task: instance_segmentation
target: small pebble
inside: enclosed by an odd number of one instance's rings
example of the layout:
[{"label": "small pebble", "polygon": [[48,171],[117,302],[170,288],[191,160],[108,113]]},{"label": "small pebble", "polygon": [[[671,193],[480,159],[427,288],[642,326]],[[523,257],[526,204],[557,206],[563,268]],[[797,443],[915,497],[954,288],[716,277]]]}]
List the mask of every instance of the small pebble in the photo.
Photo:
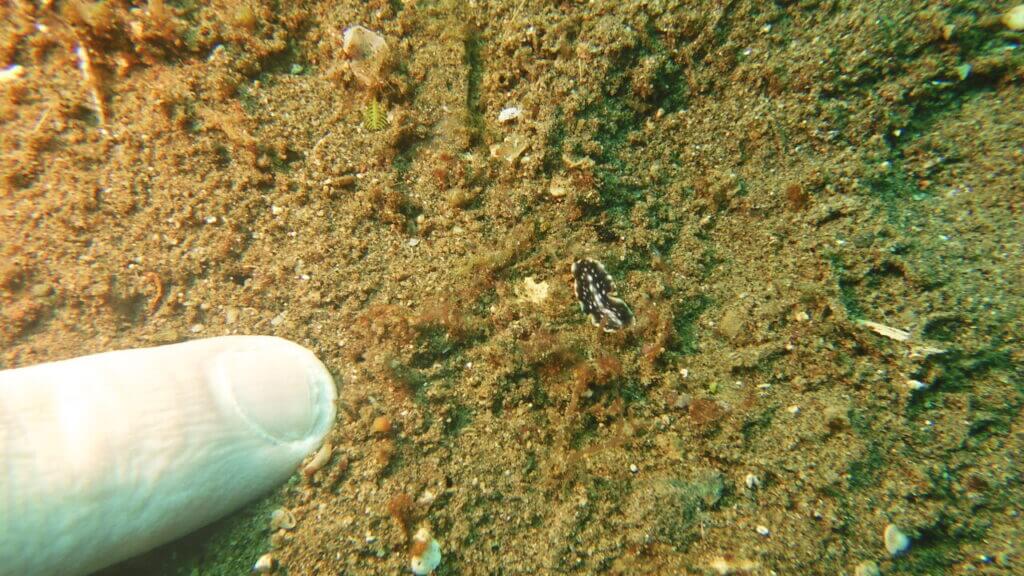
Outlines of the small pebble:
[{"label": "small pebble", "polygon": [[758,476],[752,473],[748,473],[745,478],[744,482],[747,488],[751,490],[755,490],[761,486],[761,482]]},{"label": "small pebble", "polygon": [[873,561],[867,560],[869,561],[864,561],[857,565],[855,569],[855,576],[880,576],[881,572],[877,564]]},{"label": "small pebble", "polygon": [[638,468],[637,465],[633,464],[630,464],[629,468],[631,472],[635,474],[636,473],[638,472]]},{"label": "small pebble", "polygon": [[770,535],[770,531],[767,527],[762,525],[758,525],[755,529],[758,534],[764,537],[768,537]]},{"label": "small pebble", "polygon": [[894,524],[888,524],[885,529],[884,534],[884,541],[886,549],[892,557],[896,557],[904,553],[909,549],[911,541],[909,537],[905,534]]}]

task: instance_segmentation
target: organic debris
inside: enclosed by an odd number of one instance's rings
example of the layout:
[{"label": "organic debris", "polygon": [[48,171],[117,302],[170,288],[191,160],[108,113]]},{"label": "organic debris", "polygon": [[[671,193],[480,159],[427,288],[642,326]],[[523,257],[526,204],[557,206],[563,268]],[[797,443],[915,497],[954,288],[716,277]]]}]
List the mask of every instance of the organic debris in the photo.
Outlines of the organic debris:
[{"label": "organic debris", "polygon": [[387,109],[385,104],[373,98],[366,106],[363,111],[364,125],[369,131],[381,131],[389,125]]},{"label": "organic debris", "polygon": [[354,76],[363,86],[374,90],[380,88],[384,83],[385,69],[389,51],[387,44],[382,36],[362,26],[356,25],[345,30],[343,38],[343,50],[349,61],[350,68]]}]

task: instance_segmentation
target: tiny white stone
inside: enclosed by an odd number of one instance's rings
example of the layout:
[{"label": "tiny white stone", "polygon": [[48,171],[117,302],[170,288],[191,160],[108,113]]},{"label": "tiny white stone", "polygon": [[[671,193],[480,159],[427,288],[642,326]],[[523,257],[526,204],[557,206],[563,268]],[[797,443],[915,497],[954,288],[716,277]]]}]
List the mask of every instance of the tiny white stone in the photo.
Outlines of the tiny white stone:
[{"label": "tiny white stone", "polygon": [[761,486],[761,482],[758,476],[752,473],[748,473],[745,477],[744,482],[747,488],[751,490],[755,490]]},{"label": "tiny white stone", "polygon": [[410,247],[414,247],[418,245],[420,241],[418,238],[412,238],[408,240],[408,244]]},{"label": "tiny white stone", "polygon": [[758,534],[762,536],[766,537],[770,535],[770,531],[766,526],[762,525],[758,525],[755,529]]},{"label": "tiny white stone", "polygon": [[283,212],[283,208],[272,204],[271,209],[271,213],[274,215],[279,215]]},{"label": "tiny white stone", "polygon": [[204,219],[205,223],[210,224],[215,224],[218,220],[217,216],[211,215],[209,215]]},{"label": "tiny white stone", "polygon": [[884,543],[887,550],[891,556],[895,557],[900,555],[906,551],[910,546],[911,541],[909,537],[905,534],[894,524],[889,523],[884,530]]},{"label": "tiny white stone", "polygon": [[508,107],[501,110],[498,115],[498,123],[503,124],[508,123],[516,120],[520,118],[522,114],[522,109],[516,106]]},{"label": "tiny white stone", "polygon": [[633,464],[630,464],[629,468],[631,472],[635,474],[636,473],[638,472],[638,468],[637,465]]},{"label": "tiny white stone", "polygon": [[792,405],[787,408],[787,411],[791,414],[795,415],[799,413],[801,408],[797,405]]}]

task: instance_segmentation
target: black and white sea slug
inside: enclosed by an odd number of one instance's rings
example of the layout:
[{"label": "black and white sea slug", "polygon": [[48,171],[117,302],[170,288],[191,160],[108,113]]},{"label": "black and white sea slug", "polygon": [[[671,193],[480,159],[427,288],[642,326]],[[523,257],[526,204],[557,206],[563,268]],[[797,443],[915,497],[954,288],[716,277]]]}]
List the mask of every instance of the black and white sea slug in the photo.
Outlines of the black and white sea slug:
[{"label": "black and white sea slug", "polygon": [[616,296],[616,291],[611,277],[600,262],[589,258],[575,260],[572,265],[575,293],[583,312],[589,315],[593,324],[602,327],[605,332],[613,332],[629,326],[633,321],[633,313],[627,304]]}]

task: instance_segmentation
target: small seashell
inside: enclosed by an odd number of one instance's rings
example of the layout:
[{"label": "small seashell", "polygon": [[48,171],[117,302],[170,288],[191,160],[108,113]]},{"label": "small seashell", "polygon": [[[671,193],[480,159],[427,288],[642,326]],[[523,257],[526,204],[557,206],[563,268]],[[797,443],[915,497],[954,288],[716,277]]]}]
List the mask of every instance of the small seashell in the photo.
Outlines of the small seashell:
[{"label": "small seashell", "polygon": [[508,107],[501,110],[498,115],[498,124],[504,124],[518,120],[522,115],[522,109],[516,106]]},{"label": "small seashell", "polygon": [[333,452],[333,448],[329,442],[325,442],[312,459],[303,469],[304,476],[311,477],[314,475],[330,461]]},{"label": "small seashell", "polygon": [[867,560],[869,561],[864,561],[858,564],[855,569],[855,576],[881,576],[881,572],[877,564],[873,561]]},{"label": "small seashell", "polygon": [[885,546],[890,555],[894,557],[898,556],[905,552],[909,549],[911,541],[909,537],[905,534],[894,524],[889,523],[884,530],[884,540]]},{"label": "small seashell", "polygon": [[525,138],[515,134],[506,138],[500,143],[493,144],[490,148],[490,154],[492,158],[504,160],[510,165],[516,165],[520,158],[526,151],[529,147],[529,141]]},{"label": "small seashell", "polygon": [[758,534],[764,537],[768,537],[770,535],[770,531],[766,526],[762,525],[758,525],[755,529]]},{"label": "small seashell", "polygon": [[749,490],[755,490],[761,486],[761,482],[758,476],[752,473],[748,473],[745,477],[744,482],[746,486]]},{"label": "small seashell", "polygon": [[273,572],[277,566],[277,562],[271,553],[266,553],[257,560],[252,569],[252,572],[260,574],[267,574]]},{"label": "small seashell", "polygon": [[270,527],[273,532],[281,529],[288,530],[292,530],[296,525],[296,520],[292,512],[285,508],[278,508],[271,515]]}]

